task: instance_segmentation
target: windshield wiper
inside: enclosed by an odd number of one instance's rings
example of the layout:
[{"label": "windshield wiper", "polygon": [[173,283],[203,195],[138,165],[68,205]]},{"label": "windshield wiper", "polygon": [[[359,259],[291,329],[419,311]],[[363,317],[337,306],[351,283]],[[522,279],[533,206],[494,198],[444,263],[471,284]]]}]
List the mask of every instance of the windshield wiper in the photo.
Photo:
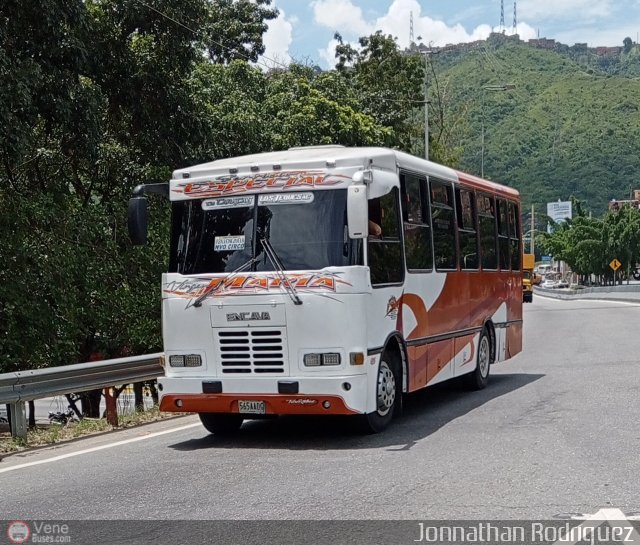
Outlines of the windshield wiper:
[{"label": "windshield wiper", "polygon": [[236,274],[243,271],[254,263],[259,260],[254,257],[248,260],[248,261],[232,271],[227,277],[223,278],[221,282],[214,287],[210,286],[206,288],[204,292],[195,300],[192,306],[196,307],[200,307],[205,299],[209,296],[214,294],[232,278]]},{"label": "windshield wiper", "polygon": [[302,301],[299,297],[294,287],[284,272],[284,268],[278,256],[267,238],[261,238],[261,242],[266,254],[279,276],[283,286],[295,305],[301,305]]}]

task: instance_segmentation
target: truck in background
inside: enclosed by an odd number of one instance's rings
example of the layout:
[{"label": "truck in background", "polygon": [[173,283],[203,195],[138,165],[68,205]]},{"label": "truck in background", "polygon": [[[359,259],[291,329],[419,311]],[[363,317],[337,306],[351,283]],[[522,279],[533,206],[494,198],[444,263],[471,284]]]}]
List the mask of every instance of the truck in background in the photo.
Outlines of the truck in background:
[{"label": "truck in background", "polygon": [[535,258],[534,254],[523,254],[523,262],[522,266],[523,276],[522,282],[523,292],[523,302],[527,303],[532,303],[533,293],[534,276]]}]

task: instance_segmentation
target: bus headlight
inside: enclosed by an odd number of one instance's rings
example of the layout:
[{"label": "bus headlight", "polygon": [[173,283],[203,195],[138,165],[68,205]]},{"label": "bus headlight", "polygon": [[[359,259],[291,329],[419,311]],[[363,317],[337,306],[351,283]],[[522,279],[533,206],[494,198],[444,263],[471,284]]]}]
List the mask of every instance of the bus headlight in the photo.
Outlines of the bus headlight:
[{"label": "bus headlight", "polygon": [[188,367],[197,367],[202,366],[202,357],[198,354],[190,354],[185,356],[185,366]]},{"label": "bus headlight", "polygon": [[328,366],[333,366],[341,364],[341,357],[339,353],[324,353],[322,356],[322,364]]},{"label": "bus headlight", "polygon": [[327,366],[336,366],[341,364],[341,357],[340,353],[308,353],[303,356],[303,361],[304,365],[308,367]]},{"label": "bus headlight", "polygon": [[310,353],[304,355],[303,359],[304,365],[310,367],[314,367],[322,365],[322,358],[321,354],[315,353]]},{"label": "bus headlight", "polygon": [[197,354],[190,354],[186,355],[173,355],[169,356],[169,365],[172,367],[197,367],[202,366],[202,359],[201,355]]},{"label": "bus headlight", "polygon": [[185,363],[185,357],[182,355],[171,355],[169,358],[169,365],[172,367],[184,367]]}]

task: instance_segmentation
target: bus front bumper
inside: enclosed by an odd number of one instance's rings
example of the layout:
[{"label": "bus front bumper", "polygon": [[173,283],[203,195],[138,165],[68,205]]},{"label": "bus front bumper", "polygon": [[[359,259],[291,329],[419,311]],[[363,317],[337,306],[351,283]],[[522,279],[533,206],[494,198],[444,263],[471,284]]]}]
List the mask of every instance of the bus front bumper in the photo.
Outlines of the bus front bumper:
[{"label": "bus front bumper", "polygon": [[[286,377],[286,380],[275,378],[245,379],[173,378],[159,378],[160,410],[168,412],[213,413],[231,413],[246,414],[246,418],[254,418],[263,415],[305,414],[312,415],[350,415],[366,413],[367,400],[367,384],[366,375],[314,378],[310,379]],[[284,393],[282,389],[292,389],[291,393]]]}]

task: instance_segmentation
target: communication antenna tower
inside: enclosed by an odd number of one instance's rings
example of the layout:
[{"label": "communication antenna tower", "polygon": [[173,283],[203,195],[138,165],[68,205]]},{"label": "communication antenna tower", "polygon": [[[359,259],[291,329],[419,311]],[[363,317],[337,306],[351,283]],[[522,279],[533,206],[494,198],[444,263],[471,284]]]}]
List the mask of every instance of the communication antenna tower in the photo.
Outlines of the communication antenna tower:
[{"label": "communication antenna tower", "polygon": [[504,0],[501,0],[501,7],[500,22],[499,31],[502,32],[505,30],[504,10]]},{"label": "communication antenna tower", "polygon": [[517,2],[514,0],[513,22],[513,34],[517,34]]},{"label": "communication antenna tower", "polygon": [[414,43],[414,30],[413,17],[413,13],[411,10],[410,15],[410,47],[412,47]]}]

